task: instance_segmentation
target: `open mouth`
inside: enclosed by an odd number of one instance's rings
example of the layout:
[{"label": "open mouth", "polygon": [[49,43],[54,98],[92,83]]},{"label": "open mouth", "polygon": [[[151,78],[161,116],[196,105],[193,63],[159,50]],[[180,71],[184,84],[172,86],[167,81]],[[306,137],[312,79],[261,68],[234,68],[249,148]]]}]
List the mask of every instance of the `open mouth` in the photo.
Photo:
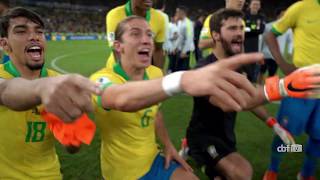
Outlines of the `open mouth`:
[{"label": "open mouth", "polygon": [[41,46],[37,45],[32,45],[26,48],[26,52],[31,58],[35,60],[39,60],[41,57],[43,49]]},{"label": "open mouth", "polygon": [[241,51],[242,50],[243,42],[241,39],[236,39],[238,40],[232,40],[231,43],[232,48],[237,51]]},{"label": "open mouth", "polygon": [[138,51],[139,56],[146,57],[144,58],[149,58],[151,56],[150,49],[142,49]]}]

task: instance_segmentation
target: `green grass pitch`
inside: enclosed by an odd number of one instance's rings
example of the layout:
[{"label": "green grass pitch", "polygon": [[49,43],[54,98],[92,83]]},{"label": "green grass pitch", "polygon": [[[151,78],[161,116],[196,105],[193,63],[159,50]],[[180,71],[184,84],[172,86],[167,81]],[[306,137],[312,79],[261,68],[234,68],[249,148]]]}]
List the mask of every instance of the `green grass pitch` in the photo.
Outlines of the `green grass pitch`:
[{"label": "green grass pitch", "polygon": [[[105,65],[106,58],[109,52],[105,41],[66,41],[56,42],[52,41],[48,42],[46,62],[46,66],[54,69],[57,68],[64,72],[77,73],[88,76]],[[267,167],[269,161],[270,147],[272,136],[272,130],[268,128],[254,116],[249,112],[243,112],[238,115],[236,128],[237,140],[237,146],[240,153],[250,161],[254,169],[254,179],[261,179],[264,171]],[[90,146],[83,146],[79,153],[73,155],[69,154],[57,143],[57,150],[61,163],[62,172],[65,180],[89,180],[102,179],[101,175],[99,158],[100,148],[100,140],[98,132],[93,142]],[[179,96],[163,102],[163,109],[166,125],[172,140],[176,147],[179,148],[181,139],[185,134],[185,130],[188,124],[190,118],[192,106],[192,98],[185,96]],[[286,155],[281,166],[281,171],[279,179],[294,179],[303,161],[303,153],[291,153]],[[279,105],[271,104],[266,106],[270,111],[274,116]],[[198,168],[194,167],[196,174],[202,179],[207,179]],[[307,136],[303,136],[296,139],[297,143],[304,144]],[[317,177],[320,177],[320,171],[318,167]]]}]

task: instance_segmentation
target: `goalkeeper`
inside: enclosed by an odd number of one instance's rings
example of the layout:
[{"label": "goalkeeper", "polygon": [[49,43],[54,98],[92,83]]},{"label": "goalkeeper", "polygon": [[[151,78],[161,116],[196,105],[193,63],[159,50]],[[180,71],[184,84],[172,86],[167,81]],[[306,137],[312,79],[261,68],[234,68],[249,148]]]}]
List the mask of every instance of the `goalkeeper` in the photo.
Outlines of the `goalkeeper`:
[{"label": "goalkeeper", "polygon": [[[187,137],[189,148],[189,154],[200,166],[204,166],[206,175],[211,179],[218,177],[225,179],[243,180],[244,179],[252,179],[252,168],[249,162],[241,155],[237,152],[236,145],[236,139],[234,131],[237,112],[224,112],[219,106],[211,105],[209,96],[202,96],[200,97],[195,97],[192,116],[187,132]],[[212,30],[212,37],[216,44],[212,54],[203,60],[199,62],[198,67],[202,67],[210,64],[214,64],[223,61],[223,59],[233,55],[240,54],[243,50],[244,34],[243,15],[241,11],[229,9],[221,9],[212,15],[210,22],[210,27]],[[263,111],[254,109],[253,112],[267,123],[281,138],[286,144],[293,144],[294,142],[290,134],[285,131],[277,122],[274,118],[270,117]],[[272,100],[279,99],[282,93],[285,94],[286,90],[280,93],[278,83],[280,78],[274,77],[266,81],[267,85],[265,89],[267,99]],[[272,84],[277,86],[270,86]],[[240,92],[234,92],[235,94]]]}]

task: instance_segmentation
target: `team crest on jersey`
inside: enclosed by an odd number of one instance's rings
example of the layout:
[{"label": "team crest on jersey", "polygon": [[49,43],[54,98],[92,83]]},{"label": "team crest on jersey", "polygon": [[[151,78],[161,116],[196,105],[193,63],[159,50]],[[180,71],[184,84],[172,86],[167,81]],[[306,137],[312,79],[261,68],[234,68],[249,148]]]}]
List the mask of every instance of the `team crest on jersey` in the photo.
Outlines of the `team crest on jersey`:
[{"label": "team crest on jersey", "polygon": [[212,158],[214,159],[219,156],[219,155],[214,145],[210,145],[207,149],[207,151]]},{"label": "team crest on jersey", "polygon": [[101,87],[103,86],[103,85],[108,83],[112,81],[108,80],[110,79],[106,77],[101,77],[97,79],[96,82],[100,88]]},{"label": "team crest on jersey", "polygon": [[109,34],[108,32],[108,40],[109,42],[113,42],[115,40],[115,36],[114,32],[110,32]]}]

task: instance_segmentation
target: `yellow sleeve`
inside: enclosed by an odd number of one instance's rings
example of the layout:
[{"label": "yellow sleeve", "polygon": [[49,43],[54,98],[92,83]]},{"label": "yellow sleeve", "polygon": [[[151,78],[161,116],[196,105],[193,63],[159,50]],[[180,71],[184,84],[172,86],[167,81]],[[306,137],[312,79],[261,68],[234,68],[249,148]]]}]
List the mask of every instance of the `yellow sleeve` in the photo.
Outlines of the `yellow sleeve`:
[{"label": "yellow sleeve", "polygon": [[200,40],[207,39],[211,38],[210,31],[211,31],[210,28],[210,20],[212,15],[209,15],[205,20],[205,21],[200,34]]},{"label": "yellow sleeve", "polygon": [[47,69],[48,73],[48,74],[49,77],[53,77],[61,75],[59,72],[49,69]]},{"label": "yellow sleeve", "polygon": [[149,79],[155,79],[163,77],[163,73],[161,69],[155,66],[151,65],[146,69],[147,74],[150,76]]},{"label": "yellow sleeve", "polygon": [[163,15],[158,12],[156,12],[157,14],[157,23],[159,26],[159,32],[156,34],[155,39],[154,37],[156,43],[163,43],[165,41],[166,31],[165,19],[164,19]]},{"label": "yellow sleeve", "polygon": [[115,10],[111,10],[106,16],[106,32],[107,36],[108,46],[111,47],[113,46],[113,44],[115,37],[115,30],[118,23],[119,22],[115,19],[119,19],[115,16],[117,16],[117,14]]},{"label": "yellow sleeve", "polygon": [[271,31],[277,36],[282,34],[286,32],[288,29],[293,28],[296,26],[297,20],[300,13],[300,10],[302,6],[303,2],[304,1],[300,1],[290,6],[286,11],[283,17],[273,24],[272,29]]}]

